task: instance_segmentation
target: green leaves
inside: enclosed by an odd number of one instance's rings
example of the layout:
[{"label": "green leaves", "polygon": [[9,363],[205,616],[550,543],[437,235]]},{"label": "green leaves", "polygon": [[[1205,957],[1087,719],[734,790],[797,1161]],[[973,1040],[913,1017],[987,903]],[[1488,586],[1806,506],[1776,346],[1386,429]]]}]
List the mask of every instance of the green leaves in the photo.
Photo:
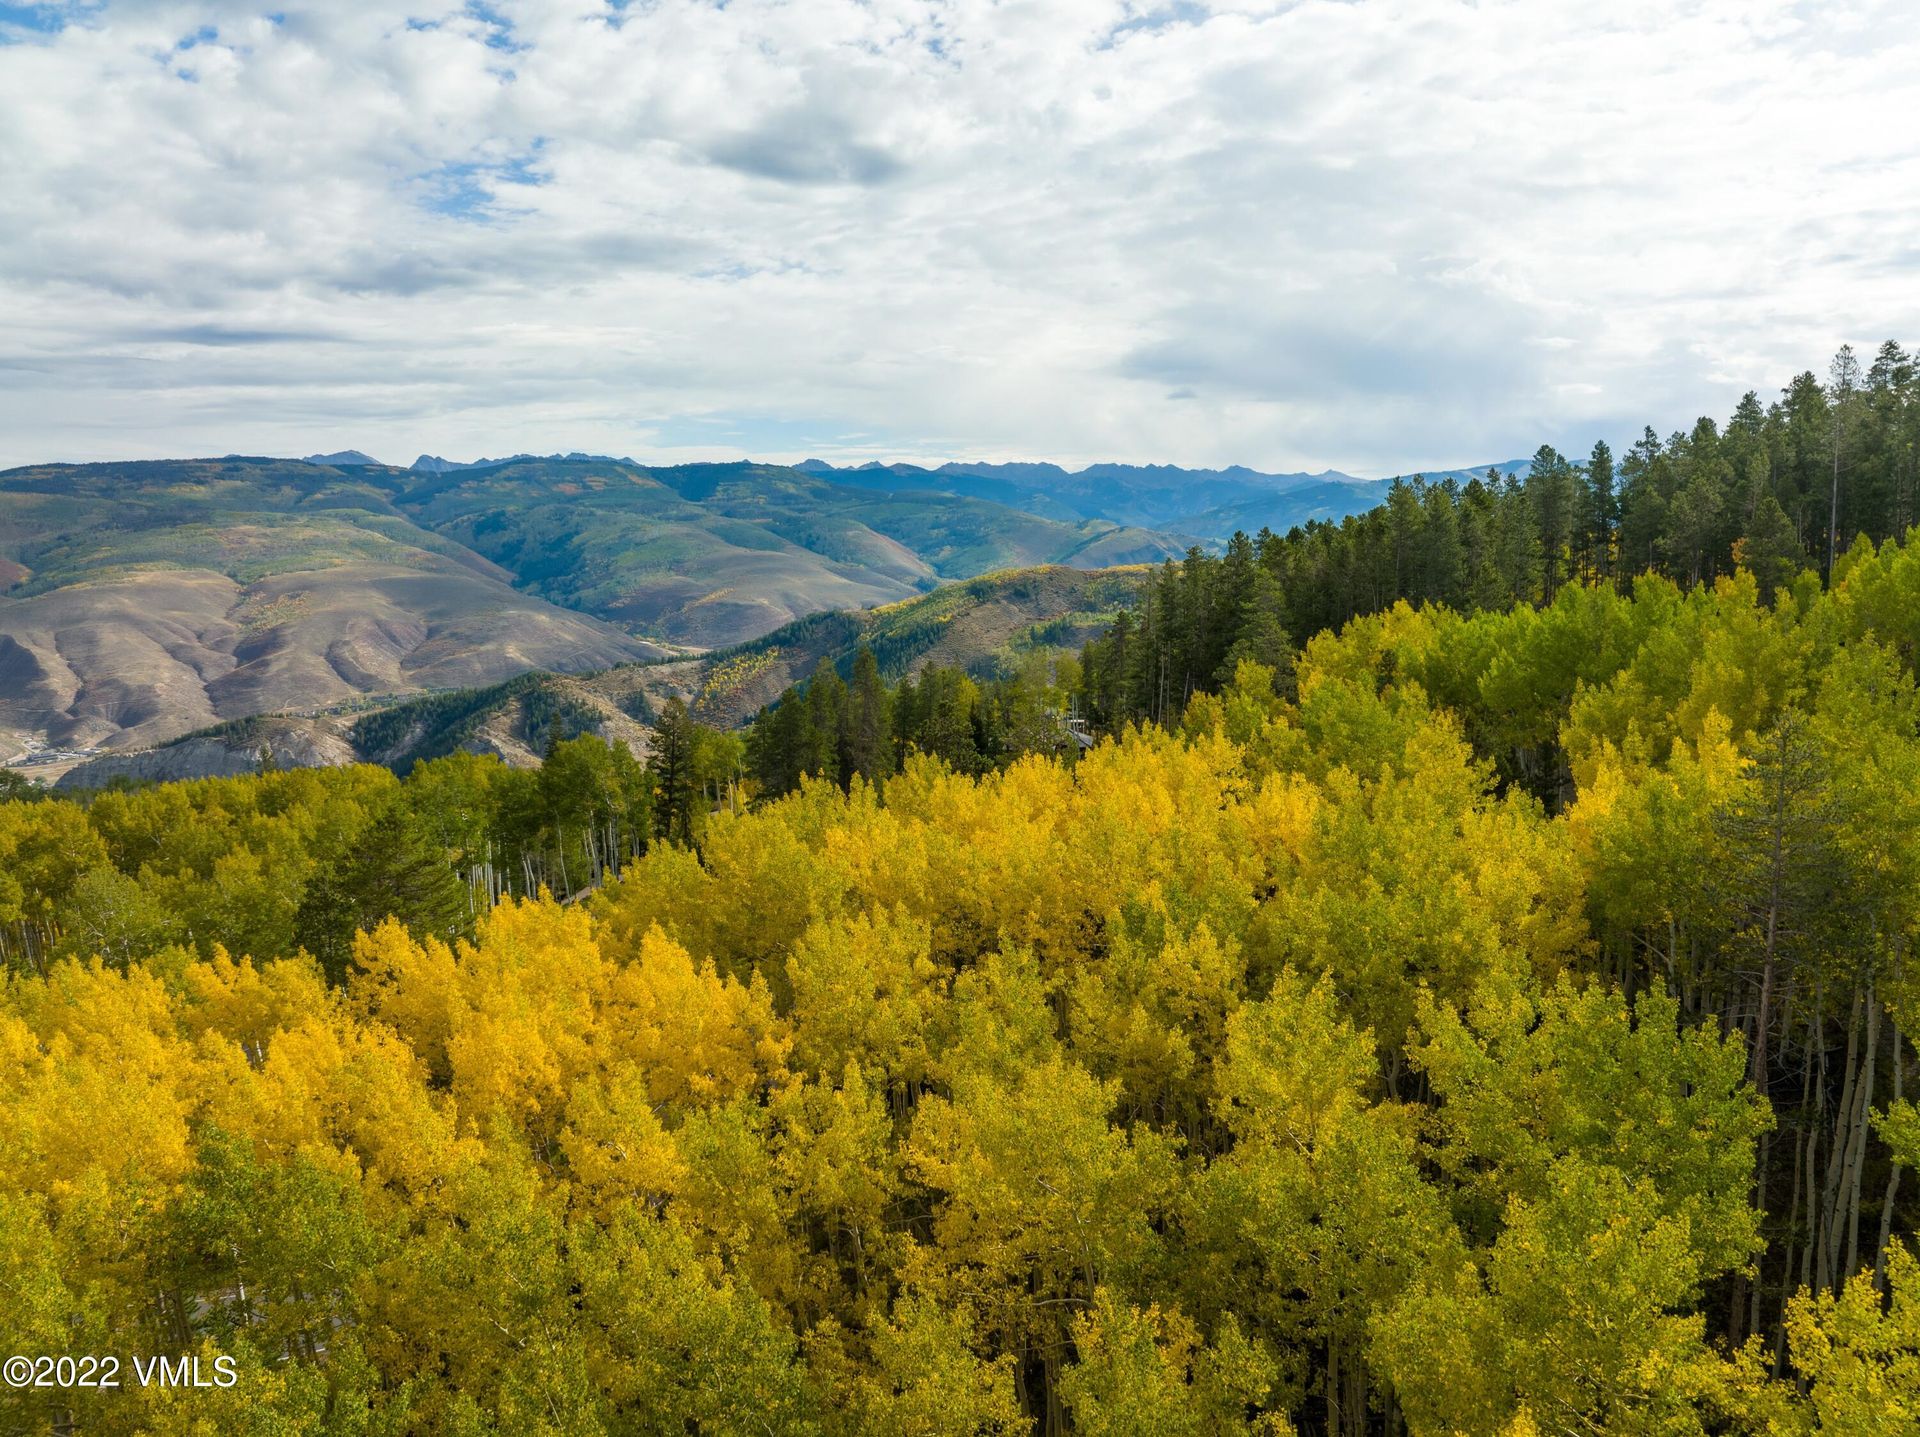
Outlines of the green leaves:
[{"label": "green leaves", "polygon": [[1434,1158],[1479,1206],[1478,1227],[1510,1201],[1540,1202],[1556,1190],[1562,1165],[1613,1173],[1637,1191],[1643,1184],[1658,1210],[1682,1222],[1694,1270],[1705,1278],[1744,1265],[1756,1247],[1757,1216],[1749,1205],[1755,1142],[1773,1121],[1765,1104],[1745,1082],[1745,1047],[1704,1027],[1680,1027],[1675,1002],[1660,991],[1645,991],[1631,1008],[1616,992],[1563,979],[1536,998],[1511,981],[1484,984],[1464,1017],[1428,998],[1420,1007],[1421,1040],[1409,1052],[1427,1075],[1439,1104],[1432,1120]]},{"label": "green leaves", "polygon": [[1619,1170],[1572,1159],[1555,1166],[1544,1191],[1534,1198],[1509,1198],[1500,1235],[1489,1251],[1468,1266],[1432,1274],[1376,1322],[1377,1349],[1416,1431],[1496,1431],[1528,1412],[1544,1431],[1701,1432],[1708,1430],[1697,1404],[1715,1398],[1733,1378],[1704,1340],[1704,1321],[1683,1310],[1695,1292],[1701,1269],[1687,1219],[1663,1212],[1665,1204],[1652,1181],[1630,1182]]}]

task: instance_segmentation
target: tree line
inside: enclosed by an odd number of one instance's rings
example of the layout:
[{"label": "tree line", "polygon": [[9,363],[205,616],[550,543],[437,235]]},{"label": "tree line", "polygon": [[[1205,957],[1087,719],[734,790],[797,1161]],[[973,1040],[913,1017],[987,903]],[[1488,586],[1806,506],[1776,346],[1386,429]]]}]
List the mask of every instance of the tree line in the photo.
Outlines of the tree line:
[{"label": "tree line", "polygon": [[[1920,473],[1920,370],[1902,346],[1889,340],[1864,370],[1849,346],[1836,354],[1825,386],[1809,371],[1797,376],[1770,405],[1749,391],[1723,426],[1707,417],[1663,440],[1650,428],[1618,458],[1603,440],[1580,462],[1542,445],[1523,474],[1490,471],[1467,482],[1397,479],[1381,506],[1338,522],[1312,521],[1285,534],[1234,535],[1218,556],[1193,547],[1181,561],[1168,560],[1144,587],[1141,599],[1067,667],[1034,680],[1030,662],[1014,682],[1104,732],[1138,722],[1175,723],[1194,693],[1216,691],[1247,657],[1271,668],[1284,693],[1295,640],[1407,601],[1468,611],[1549,604],[1570,581],[1629,586],[1647,572],[1692,586],[1746,569],[1767,601],[1806,569],[1825,575],[1854,538],[1898,538],[1915,522],[1916,475]],[[811,715],[777,706],[782,734],[763,738],[755,770],[766,793],[788,793],[803,773],[884,776],[880,743],[856,754],[841,741],[799,737],[837,719],[841,699],[828,691]],[[935,677],[934,719],[912,719],[922,751],[939,752],[958,767],[1006,760],[1045,745],[1046,734],[1027,730],[1004,742],[964,684],[978,682],[958,673]],[[873,729],[880,709],[876,676],[856,677],[863,723]],[[888,765],[917,741],[895,732]]]},{"label": "tree line", "polygon": [[1280,540],[1263,534],[1260,555],[1290,598],[1296,633],[1309,634],[1405,599],[1472,609],[1551,601],[1561,585],[1573,578],[1625,583],[1649,570],[1691,585],[1748,567],[1769,594],[1782,575],[1805,564],[1825,575],[1855,535],[1877,542],[1902,535],[1916,520],[1916,476],[1920,474],[1920,381],[1912,355],[1889,340],[1864,369],[1849,345],[1834,356],[1825,385],[1809,370],[1794,378],[1770,404],[1749,391],[1723,425],[1706,416],[1663,439],[1650,427],[1618,457],[1604,440],[1581,462],[1543,445],[1524,476],[1489,474],[1465,485],[1410,480],[1393,485],[1385,505],[1334,524],[1315,522]]},{"label": "tree line", "polygon": [[821,658],[812,674],[755,717],[746,734],[746,761],[758,797],[770,798],[793,792],[810,776],[848,787],[857,778],[878,786],[916,754],[933,756],[958,773],[978,773],[1028,754],[1061,752],[1076,745],[1063,720],[1079,688],[1079,667],[1073,656],[1035,649],[1000,665],[996,675],[978,680],[960,667],[929,664],[888,686],[875,653],[863,643],[853,652],[850,681],[842,679],[832,658]]}]

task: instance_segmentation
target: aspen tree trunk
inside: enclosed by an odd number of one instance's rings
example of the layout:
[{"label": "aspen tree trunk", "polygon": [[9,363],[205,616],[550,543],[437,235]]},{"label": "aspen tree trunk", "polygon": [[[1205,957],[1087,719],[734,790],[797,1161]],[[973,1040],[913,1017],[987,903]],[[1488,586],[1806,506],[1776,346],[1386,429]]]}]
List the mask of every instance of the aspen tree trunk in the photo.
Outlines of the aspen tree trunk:
[{"label": "aspen tree trunk", "polygon": [[1751,1081],[1764,1093],[1766,1078],[1768,1018],[1775,967],[1783,876],[1784,828],[1788,734],[1783,723],[1779,728],[1780,770],[1776,777],[1769,871],[1769,889],[1762,977],[1759,998],[1759,1013],[1750,1072]]},{"label": "aspen tree trunk", "polygon": [[1858,1075],[1858,1052],[1864,994],[1856,987],[1850,1014],[1843,1085],[1835,1117],[1833,1137],[1822,1192],[1822,1206],[1825,1222],[1820,1234],[1817,1271],[1818,1286],[1823,1292],[1834,1286],[1834,1269],[1839,1259],[1840,1203],[1844,1194],[1848,1158],[1851,1147],[1851,1125]]},{"label": "aspen tree trunk", "polygon": [[[1801,1250],[1799,1235],[1803,1185],[1811,1200],[1810,1161],[1810,1144],[1804,1144],[1794,1141],[1794,1176],[1788,1218],[1788,1236],[1780,1283],[1780,1320],[1775,1330],[1773,1374],[1776,1379],[1782,1374],[1785,1357],[1785,1321],[1786,1309],[1794,1290],[1795,1259]],[[1807,1121],[1808,1104],[1811,1096],[1813,1045],[1808,1042],[1803,1061],[1803,1079],[1799,1110],[1803,1122]]]},{"label": "aspen tree trunk", "polygon": [[1327,1341],[1327,1368],[1324,1378],[1324,1387],[1327,1410],[1327,1429],[1330,1434],[1342,1434],[1342,1405],[1340,1399],[1340,1381],[1341,1377],[1338,1340],[1330,1335]]},{"label": "aspen tree trunk", "polygon": [[1870,1126],[1869,1117],[1877,1074],[1877,1043],[1883,1015],[1878,1005],[1874,983],[1870,977],[1867,996],[1868,1028],[1863,1077],[1853,1133],[1847,1224],[1848,1261],[1845,1276],[1857,1272],[1860,1264],[1859,1224],[1866,1145]]},{"label": "aspen tree trunk", "polygon": [[[1756,1332],[1759,1326],[1760,1296],[1763,1285],[1765,1252],[1763,1248],[1756,1262],[1755,1270],[1751,1277],[1743,1272],[1736,1274],[1729,1315],[1728,1336],[1730,1344],[1738,1346],[1747,1332]],[[1762,1134],[1760,1139],[1753,1200],[1754,1209],[1764,1216],[1768,1211],[1766,1202],[1770,1151],[1769,1134]]]},{"label": "aspen tree trunk", "polygon": [[1801,1286],[1810,1286],[1813,1280],[1813,1258],[1819,1243],[1822,1217],[1820,1190],[1816,1185],[1818,1166],[1818,1141],[1823,1126],[1826,1108],[1826,1056],[1824,1025],[1821,1016],[1821,995],[1817,992],[1814,1014],[1810,1022],[1810,1042],[1818,1045],[1818,1070],[1814,1104],[1808,1126],[1808,1151],[1807,1168],[1809,1220],[1807,1242],[1802,1254]]},{"label": "aspen tree trunk", "polygon": [[[1901,1177],[1901,1164],[1895,1162],[1890,1164],[1888,1180],[1883,1200],[1878,1234],[1875,1247],[1874,1282],[1876,1289],[1884,1294],[1886,1290],[1886,1252],[1890,1240],[1895,1201]],[[1902,1037],[1896,1023],[1892,1031],[1892,1067],[1893,1101],[1897,1103],[1902,1099],[1903,1077],[1903,1048]]]}]

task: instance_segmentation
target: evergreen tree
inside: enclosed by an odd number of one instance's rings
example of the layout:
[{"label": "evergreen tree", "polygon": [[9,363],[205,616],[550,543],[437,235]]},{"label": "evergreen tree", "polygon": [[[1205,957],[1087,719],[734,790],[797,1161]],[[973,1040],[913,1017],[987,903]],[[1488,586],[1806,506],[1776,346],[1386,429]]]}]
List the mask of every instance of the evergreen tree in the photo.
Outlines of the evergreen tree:
[{"label": "evergreen tree", "polygon": [[1465,605],[1471,609],[1503,607],[1509,598],[1500,567],[1500,527],[1498,515],[1499,493],[1497,485],[1476,477],[1462,489],[1460,512],[1461,551]]},{"label": "evergreen tree", "polygon": [[1496,496],[1497,567],[1507,603],[1531,603],[1538,596],[1541,549],[1541,533],[1532,510],[1530,491],[1513,474],[1501,479],[1490,469],[1486,480]]},{"label": "evergreen tree", "polygon": [[1777,591],[1789,584],[1802,567],[1804,551],[1786,513],[1771,494],[1765,494],[1760,500],[1745,534],[1735,547],[1734,561],[1755,576],[1763,603],[1771,604]]},{"label": "evergreen tree", "polygon": [[1627,579],[1657,567],[1667,521],[1668,497],[1667,468],[1657,436],[1649,426],[1621,463],[1620,517],[1616,553],[1617,573]]},{"label": "evergreen tree", "polygon": [[663,705],[651,739],[647,769],[653,781],[652,812],[655,836],[668,842],[692,846],[701,805],[701,791],[697,768],[697,734],[684,703],[676,694]]},{"label": "evergreen tree", "polygon": [[841,750],[842,718],[847,696],[846,685],[829,659],[822,657],[807,684],[805,696],[805,723],[801,731],[800,772],[838,783],[842,777]]},{"label": "evergreen tree", "polygon": [[1828,396],[1831,402],[1831,419],[1829,427],[1832,453],[1832,474],[1828,536],[1827,572],[1831,575],[1836,555],[1841,513],[1840,501],[1842,468],[1847,456],[1847,440],[1860,389],[1861,374],[1859,363],[1850,345],[1843,344],[1831,363]]},{"label": "evergreen tree", "polygon": [[757,716],[748,737],[747,763],[762,793],[772,797],[787,793],[797,787],[800,773],[806,715],[803,691],[794,687]]},{"label": "evergreen tree", "polygon": [[893,748],[893,767],[897,769],[914,747],[914,738],[925,726],[925,706],[922,700],[922,693],[912,674],[902,675],[888,705]]},{"label": "evergreen tree", "polygon": [[1413,590],[1409,596],[1422,601],[1457,606],[1464,602],[1466,593],[1459,510],[1459,492],[1451,479],[1440,484],[1426,485],[1421,488],[1421,516]]},{"label": "evergreen tree", "polygon": [[1526,497],[1537,531],[1542,601],[1551,604],[1566,572],[1569,546],[1576,533],[1576,493],[1573,469],[1553,447],[1542,445],[1533,458],[1525,486]]},{"label": "evergreen tree", "polygon": [[1291,692],[1293,667],[1292,648],[1288,634],[1285,596],[1278,582],[1263,570],[1256,570],[1251,591],[1237,619],[1233,641],[1213,674],[1213,687],[1229,685],[1239,665],[1248,661],[1260,664],[1274,671],[1276,686],[1283,692]]},{"label": "evergreen tree", "polygon": [[851,683],[845,703],[842,720],[843,732],[844,775],[849,779],[856,773],[875,783],[883,782],[893,768],[893,747],[887,694],[871,649],[862,642],[856,652]]},{"label": "evergreen tree", "polygon": [[977,687],[960,669],[930,666],[920,675],[919,710],[922,720],[910,739],[921,752],[940,758],[960,773],[978,772],[983,766]]},{"label": "evergreen tree", "polygon": [[1587,500],[1584,546],[1593,573],[1608,579],[1614,574],[1613,559],[1614,538],[1619,519],[1612,451],[1603,439],[1594,443],[1586,468],[1585,489]]},{"label": "evergreen tree", "polygon": [[1083,678],[1086,718],[1098,727],[1117,732],[1136,715],[1130,704],[1129,676],[1136,633],[1135,619],[1131,610],[1123,609],[1105,634],[1089,641],[1083,653]]},{"label": "evergreen tree", "polygon": [[1832,418],[1825,390],[1811,372],[1803,372],[1783,391],[1777,414],[1770,417],[1774,433],[1772,470],[1779,486],[1775,493],[1801,533],[1826,537],[1831,529],[1828,491],[1833,453]]},{"label": "evergreen tree", "polygon": [[469,896],[453,870],[445,851],[437,847],[407,806],[396,798],[367,823],[309,882],[292,922],[295,942],[315,957],[330,980],[338,984],[346,980],[355,932],[373,930],[383,919],[395,918],[417,934],[447,940],[466,929],[473,918]]}]

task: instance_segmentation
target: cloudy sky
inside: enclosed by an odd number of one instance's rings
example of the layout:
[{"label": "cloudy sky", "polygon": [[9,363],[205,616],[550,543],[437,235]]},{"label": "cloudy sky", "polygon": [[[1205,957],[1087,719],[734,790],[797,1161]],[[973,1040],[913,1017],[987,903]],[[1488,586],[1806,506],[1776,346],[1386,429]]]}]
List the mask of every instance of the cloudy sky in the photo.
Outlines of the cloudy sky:
[{"label": "cloudy sky", "polygon": [[1358,0],[498,0],[469,2],[61,0],[0,6],[0,462],[362,447],[386,460],[570,449],[668,457],[1117,459],[1379,473],[1477,462],[1678,426],[1824,363],[1838,342],[1920,341],[1920,14],[1910,0]]}]

